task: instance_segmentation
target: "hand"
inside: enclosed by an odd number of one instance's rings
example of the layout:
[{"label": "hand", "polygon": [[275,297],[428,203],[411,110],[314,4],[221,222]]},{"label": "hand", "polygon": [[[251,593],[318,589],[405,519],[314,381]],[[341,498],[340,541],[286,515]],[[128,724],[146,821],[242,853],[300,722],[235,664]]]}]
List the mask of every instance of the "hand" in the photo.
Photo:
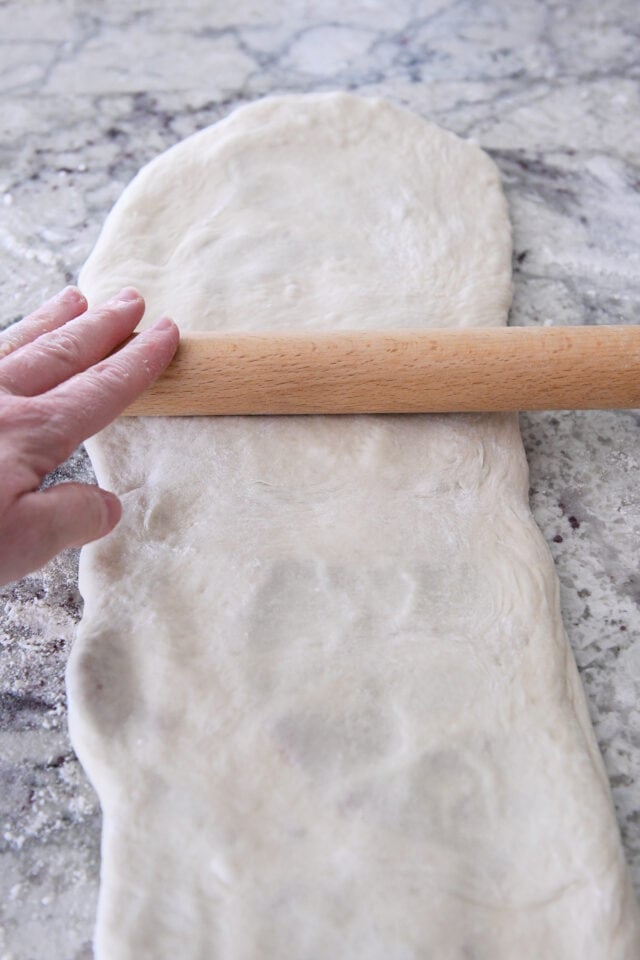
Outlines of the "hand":
[{"label": "hand", "polygon": [[105,305],[89,310],[80,290],[70,286],[22,321],[0,333],[0,585],[38,568],[65,547],[83,545],[110,532],[120,519],[121,505],[116,496],[95,486],[77,483],[61,483],[42,492],[38,489],[44,477],[68,457],[78,444],[110,423],[162,373],[174,355],[180,335],[175,324],[166,317],[111,355],[130,335],[144,314],[144,300],[133,288],[127,288]]}]

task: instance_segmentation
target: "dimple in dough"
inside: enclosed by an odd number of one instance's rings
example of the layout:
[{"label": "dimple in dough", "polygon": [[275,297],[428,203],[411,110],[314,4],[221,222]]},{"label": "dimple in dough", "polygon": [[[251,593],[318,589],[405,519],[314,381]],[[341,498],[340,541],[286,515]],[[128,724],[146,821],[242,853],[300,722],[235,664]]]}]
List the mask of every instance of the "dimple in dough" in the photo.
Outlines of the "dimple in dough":
[{"label": "dimple in dough", "polygon": [[[638,957],[639,927],[605,775],[560,617],[557,575],[527,505],[527,468],[515,415],[121,420],[88,444],[99,481],[122,496],[125,516],[113,534],[82,551],[81,583],[86,608],[68,672],[73,743],[100,796],[104,814],[102,877],[96,937],[97,960],[529,960],[630,960]],[[93,303],[134,282],[146,296],[149,319],[168,311],[184,329],[328,329],[502,325],[510,302],[510,230],[497,170],[481,149],[380,100],[333,94],[263,100],[177,145],[145,167],[117,202],[79,281]]]}]

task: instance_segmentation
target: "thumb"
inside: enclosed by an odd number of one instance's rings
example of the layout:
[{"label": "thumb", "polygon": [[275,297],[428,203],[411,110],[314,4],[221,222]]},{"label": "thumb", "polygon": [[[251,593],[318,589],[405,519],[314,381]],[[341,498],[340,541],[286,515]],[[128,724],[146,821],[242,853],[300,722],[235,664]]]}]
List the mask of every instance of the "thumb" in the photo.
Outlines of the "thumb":
[{"label": "thumb", "polygon": [[0,583],[19,578],[43,565],[55,555],[67,547],[80,546],[106,535],[114,528],[121,516],[121,504],[116,496],[96,486],[78,483],[61,483],[41,492],[28,493],[21,496],[12,508],[9,527],[1,530]]}]

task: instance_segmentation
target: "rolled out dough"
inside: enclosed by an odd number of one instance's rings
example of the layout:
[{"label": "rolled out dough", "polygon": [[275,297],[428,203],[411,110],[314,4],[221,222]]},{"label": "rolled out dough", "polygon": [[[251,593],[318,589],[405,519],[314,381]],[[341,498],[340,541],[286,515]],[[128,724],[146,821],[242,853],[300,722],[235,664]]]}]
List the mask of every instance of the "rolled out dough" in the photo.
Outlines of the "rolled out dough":
[{"label": "rolled out dough", "polygon": [[[68,673],[72,741],[99,794],[104,813],[103,862],[96,942],[98,960],[540,960],[629,960],[638,956],[639,928],[605,776],[560,618],[556,575],[527,505],[527,468],[514,415],[160,420],[119,421],[88,444],[98,479],[123,497],[124,518],[112,536],[83,550],[80,577],[86,607]],[[380,101],[336,94],[263,100],[179,144],[144,168],[118,201],[79,280],[94,303],[132,282],[147,298],[149,319],[168,311],[184,329],[332,328],[503,325],[510,300],[510,233],[496,167],[477,147]]]}]

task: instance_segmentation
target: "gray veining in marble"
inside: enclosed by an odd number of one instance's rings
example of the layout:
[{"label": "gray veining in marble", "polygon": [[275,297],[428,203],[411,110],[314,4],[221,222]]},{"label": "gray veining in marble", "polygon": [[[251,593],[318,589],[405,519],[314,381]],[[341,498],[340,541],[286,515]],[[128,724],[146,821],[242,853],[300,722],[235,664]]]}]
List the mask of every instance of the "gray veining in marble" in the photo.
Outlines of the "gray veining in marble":
[{"label": "gray veining in marble", "polygon": [[[513,324],[638,322],[640,315],[640,25],[636,0],[513,0],[414,0],[305,0],[161,3],[42,0],[0,0],[0,286],[2,293],[0,325],[7,324],[75,277],[112,203],[141,164],[177,140],[227,114],[235,105],[266,94],[343,88],[390,98],[479,143],[493,155],[503,174],[515,230]],[[45,570],[1,591],[0,728],[0,960],[89,960],[98,879],[100,818],[98,804],[68,743],[65,715],[64,668],[81,604],[77,588],[77,556],[73,552],[52,562]],[[640,891],[640,547],[639,412],[588,412],[521,416],[531,471],[531,504],[558,564],[565,622],[586,689],[592,718],[609,774],[627,856]],[[91,470],[80,450],[60,471],[59,478],[91,479]]]}]

